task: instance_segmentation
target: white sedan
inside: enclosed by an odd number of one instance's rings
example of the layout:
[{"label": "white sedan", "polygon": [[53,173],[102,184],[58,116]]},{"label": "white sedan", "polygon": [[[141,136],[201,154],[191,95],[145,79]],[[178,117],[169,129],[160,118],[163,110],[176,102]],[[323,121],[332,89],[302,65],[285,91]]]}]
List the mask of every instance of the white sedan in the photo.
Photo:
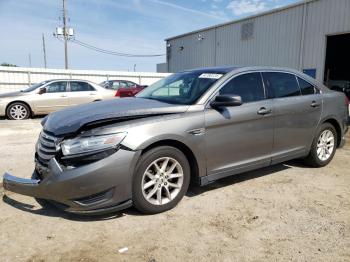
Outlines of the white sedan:
[{"label": "white sedan", "polygon": [[4,94],[0,94],[0,116],[6,116],[10,119],[15,120],[19,120],[26,119],[34,115],[38,115],[47,114],[71,106],[92,102],[114,98],[115,94],[115,90],[109,90],[89,81],[83,80],[61,79],[59,80],[50,80],[39,83],[23,90]]}]

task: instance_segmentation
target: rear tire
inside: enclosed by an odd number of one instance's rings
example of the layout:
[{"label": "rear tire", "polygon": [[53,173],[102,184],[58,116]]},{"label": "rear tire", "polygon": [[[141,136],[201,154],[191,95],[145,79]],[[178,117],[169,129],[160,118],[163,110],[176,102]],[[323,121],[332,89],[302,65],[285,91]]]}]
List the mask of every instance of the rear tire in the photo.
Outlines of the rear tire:
[{"label": "rear tire", "polygon": [[16,102],[11,104],[10,104],[7,109],[6,112],[7,117],[12,120],[22,120],[27,119],[30,117],[31,111],[29,107],[24,103],[20,102]]},{"label": "rear tire", "polygon": [[168,146],[161,146],[152,149],[142,155],[140,160],[136,168],[133,179],[132,192],[132,198],[134,205],[140,212],[148,214],[153,214],[166,211],[175,207],[187,192],[190,181],[190,167],[187,158],[181,151],[176,148]]},{"label": "rear tire", "polygon": [[308,165],[314,167],[323,167],[329,164],[329,163],[333,158],[337,148],[337,134],[336,130],[332,124],[328,123],[324,123],[319,128],[313,141],[309,155],[303,161]]}]

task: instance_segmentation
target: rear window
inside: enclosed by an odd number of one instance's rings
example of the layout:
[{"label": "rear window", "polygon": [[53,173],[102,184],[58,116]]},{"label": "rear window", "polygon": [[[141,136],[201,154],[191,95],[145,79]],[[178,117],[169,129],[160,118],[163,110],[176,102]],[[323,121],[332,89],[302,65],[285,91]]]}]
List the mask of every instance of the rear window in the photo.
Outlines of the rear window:
[{"label": "rear window", "polygon": [[302,95],[301,94],[297,80],[295,75],[286,73],[278,72],[264,72],[263,75],[265,83],[266,86],[268,90],[268,94],[269,98],[280,98],[296,96]]}]

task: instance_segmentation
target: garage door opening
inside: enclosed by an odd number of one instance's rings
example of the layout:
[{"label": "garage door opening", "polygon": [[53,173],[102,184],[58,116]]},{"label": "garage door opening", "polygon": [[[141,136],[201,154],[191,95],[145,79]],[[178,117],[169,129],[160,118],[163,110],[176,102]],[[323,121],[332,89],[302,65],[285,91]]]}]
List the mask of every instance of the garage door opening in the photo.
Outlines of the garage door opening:
[{"label": "garage door opening", "polygon": [[[327,39],[326,61],[325,68],[325,74],[324,79],[325,85],[334,90],[345,92],[350,92],[350,34],[345,34],[332,36],[328,36]],[[350,93],[346,95],[350,96]]]}]

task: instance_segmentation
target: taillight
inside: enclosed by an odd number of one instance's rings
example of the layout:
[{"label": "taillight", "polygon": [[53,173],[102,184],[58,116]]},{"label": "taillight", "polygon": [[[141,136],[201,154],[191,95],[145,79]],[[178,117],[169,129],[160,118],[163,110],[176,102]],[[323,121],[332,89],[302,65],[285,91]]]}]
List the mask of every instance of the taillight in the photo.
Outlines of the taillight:
[{"label": "taillight", "polygon": [[115,95],[115,97],[120,97],[120,93],[118,89]]}]

